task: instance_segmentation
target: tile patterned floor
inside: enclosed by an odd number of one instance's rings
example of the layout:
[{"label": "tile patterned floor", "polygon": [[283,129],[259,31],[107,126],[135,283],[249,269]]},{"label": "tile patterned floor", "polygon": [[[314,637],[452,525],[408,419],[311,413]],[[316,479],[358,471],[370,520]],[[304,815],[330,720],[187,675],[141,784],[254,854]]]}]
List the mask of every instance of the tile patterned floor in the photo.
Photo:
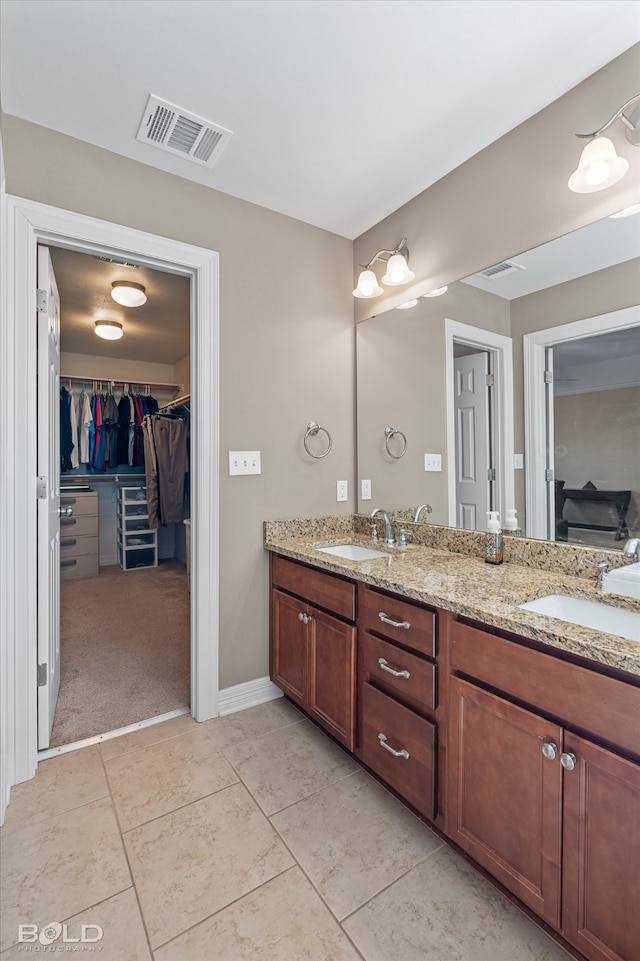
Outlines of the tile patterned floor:
[{"label": "tile patterned floor", "polygon": [[[37,935],[50,929],[55,951],[111,961],[394,961],[565,961],[570,957],[312,724],[282,699],[200,725],[185,716],[40,763],[35,779],[15,787],[1,836],[3,893],[0,961],[24,960],[39,944],[19,943],[19,925],[37,925]],[[102,928],[99,944],[70,940],[97,937]]]}]

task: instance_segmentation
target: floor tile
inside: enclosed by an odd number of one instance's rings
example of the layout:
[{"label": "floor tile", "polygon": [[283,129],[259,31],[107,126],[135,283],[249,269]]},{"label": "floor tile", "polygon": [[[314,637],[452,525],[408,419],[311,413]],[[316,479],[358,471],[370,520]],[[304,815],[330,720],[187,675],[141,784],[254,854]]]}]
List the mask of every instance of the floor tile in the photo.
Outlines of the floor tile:
[{"label": "floor tile", "polygon": [[276,833],[244,787],[237,784],[132,830],[124,836],[130,863],[152,947],[159,946],[293,865],[293,860]]},{"label": "floor tile", "polygon": [[343,919],[436,850],[444,843],[396,799],[364,771],[359,771],[274,815],[271,820],[298,861],[337,918]]},{"label": "floor tile", "polygon": [[144,727],[119,737],[107,739],[100,743],[101,754],[105,760],[136,750],[139,750],[157,742],[182,734],[196,727],[198,723],[188,714],[183,714],[166,721]]},{"label": "floor tile", "polygon": [[143,750],[128,753],[104,762],[121,826],[124,831],[183,806],[237,782],[237,775],[226,759],[219,753],[214,732],[198,726],[185,733],[153,744]]},{"label": "floor tile", "polygon": [[4,900],[2,907],[2,948],[18,942],[18,924],[36,924],[40,926],[55,921],[62,921],[132,885],[131,879],[114,811],[109,799],[101,799],[32,825],[11,831],[3,838],[1,871]]},{"label": "floor tile", "polygon": [[214,958],[226,961],[340,961],[360,961],[360,956],[297,866],[260,887],[155,952],[156,961],[201,961]]},{"label": "floor tile", "polygon": [[392,956],[406,961],[540,961],[570,961],[570,956],[513,905],[456,853],[445,845],[434,854],[373,899],[344,922],[344,928],[368,961],[387,961]]},{"label": "floor tile", "polygon": [[224,753],[266,814],[270,815],[297,801],[358,770],[360,766],[310,722],[305,720],[297,724],[293,724],[257,738],[248,740],[224,749]]},{"label": "floor tile", "polygon": [[278,698],[257,706],[218,718],[206,724],[214,724],[219,728],[227,746],[249,738],[254,738],[271,732],[293,723],[298,723],[304,720],[304,715],[299,711],[288,701],[284,697]]},{"label": "floor tile", "polygon": [[99,957],[101,961],[153,961],[147,941],[134,889],[130,888],[110,898],[63,922],[63,929],[47,948],[31,944],[17,945],[0,954],[0,961],[25,961],[36,946],[40,953],[84,958]]},{"label": "floor tile", "polygon": [[109,791],[98,745],[47,759],[39,764],[35,777],[12,788],[11,797],[2,831],[3,836],[15,828],[35,823],[108,795]]}]

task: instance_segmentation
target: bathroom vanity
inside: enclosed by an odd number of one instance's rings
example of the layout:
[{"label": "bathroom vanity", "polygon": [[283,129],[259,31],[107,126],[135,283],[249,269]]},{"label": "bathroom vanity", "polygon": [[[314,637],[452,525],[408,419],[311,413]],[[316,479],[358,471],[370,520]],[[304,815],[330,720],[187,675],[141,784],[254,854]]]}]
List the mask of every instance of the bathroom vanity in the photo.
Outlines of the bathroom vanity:
[{"label": "bathroom vanity", "polygon": [[[508,563],[490,570],[479,558],[423,545],[381,551],[382,556],[359,562],[319,552],[317,546],[332,543],[316,526],[308,533],[284,523],[266,526],[265,544],[271,552],[272,608],[272,681],[407,803],[590,961],[635,961],[640,955],[640,648],[640,643],[562,622],[519,608],[522,602],[554,591],[598,599],[592,580]],[[640,602],[605,595],[610,604],[640,613]],[[332,541],[345,540],[344,532],[337,531]]]}]

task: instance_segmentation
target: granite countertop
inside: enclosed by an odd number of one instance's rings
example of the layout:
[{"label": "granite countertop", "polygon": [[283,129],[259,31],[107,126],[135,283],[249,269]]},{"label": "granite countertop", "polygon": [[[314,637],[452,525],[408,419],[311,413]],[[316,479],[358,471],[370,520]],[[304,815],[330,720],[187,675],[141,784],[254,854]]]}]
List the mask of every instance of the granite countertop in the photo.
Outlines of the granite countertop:
[{"label": "granite countertop", "polygon": [[[640,602],[596,590],[594,578],[578,577],[510,562],[497,566],[487,564],[480,558],[438,547],[410,544],[407,548],[387,547],[382,543],[372,544],[370,539],[357,533],[346,523],[326,527],[320,520],[306,522],[266,522],[264,548],[325,570],[390,591],[537,641],[549,646],[640,677],[640,643],[518,608],[518,604],[554,593],[592,600],[640,613]],[[318,552],[318,546],[331,546],[345,542],[362,544],[385,552],[384,557],[358,562]]]}]

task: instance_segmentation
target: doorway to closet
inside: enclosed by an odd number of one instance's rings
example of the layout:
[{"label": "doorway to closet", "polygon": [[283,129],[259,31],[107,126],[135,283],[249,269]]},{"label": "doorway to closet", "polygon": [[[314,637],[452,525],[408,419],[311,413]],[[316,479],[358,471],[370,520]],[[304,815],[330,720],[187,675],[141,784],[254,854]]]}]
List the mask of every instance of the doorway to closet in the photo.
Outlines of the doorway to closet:
[{"label": "doorway to closet", "polygon": [[[190,277],[138,264],[132,259],[48,246],[60,298],[60,664],[60,685],[48,749],[56,749],[154,718],[187,711],[190,706],[190,425],[192,406],[190,391]],[[138,306],[119,305],[110,294],[122,286],[147,298]],[[99,321],[121,336],[107,340],[95,335]]]}]

